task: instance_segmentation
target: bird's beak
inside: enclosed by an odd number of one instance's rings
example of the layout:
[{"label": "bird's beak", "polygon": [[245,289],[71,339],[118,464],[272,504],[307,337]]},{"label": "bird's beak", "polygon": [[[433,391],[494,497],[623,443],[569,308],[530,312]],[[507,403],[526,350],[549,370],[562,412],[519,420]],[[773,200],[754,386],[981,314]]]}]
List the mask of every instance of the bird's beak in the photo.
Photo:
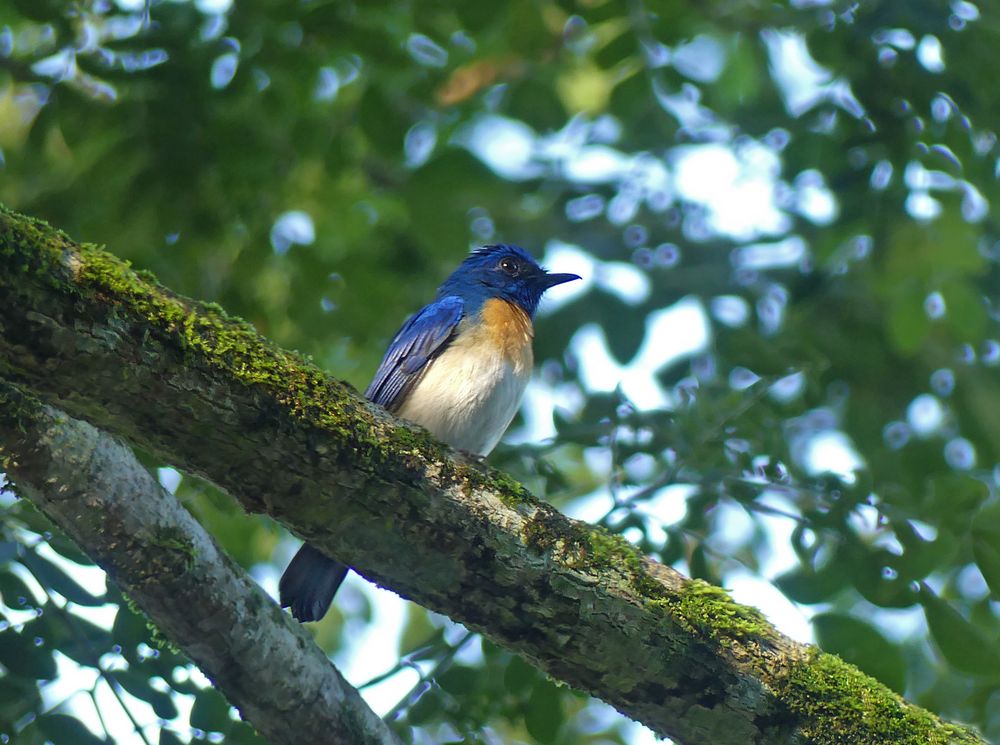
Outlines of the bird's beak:
[{"label": "bird's beak", "polygon": [[578,275],[570,273],[546,273],[539,279],[544,290],[546,290],[557,285],[582,278]]}]

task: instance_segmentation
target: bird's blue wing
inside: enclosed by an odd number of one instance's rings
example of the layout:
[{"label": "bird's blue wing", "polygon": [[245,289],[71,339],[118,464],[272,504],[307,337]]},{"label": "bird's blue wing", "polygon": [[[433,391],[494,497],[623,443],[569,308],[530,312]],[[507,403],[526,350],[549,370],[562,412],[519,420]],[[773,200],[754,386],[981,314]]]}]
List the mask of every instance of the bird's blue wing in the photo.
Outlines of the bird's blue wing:
[{"label": "bird's blue wing", "polygon": [[464,301],[456,296],[445,296],[426,306],[408,320],[393,339],[374,377],[365,394],[370,400],[390,410],[397,408],[406,392],[420,377],[426,365],[446,348],[464,314]]}]

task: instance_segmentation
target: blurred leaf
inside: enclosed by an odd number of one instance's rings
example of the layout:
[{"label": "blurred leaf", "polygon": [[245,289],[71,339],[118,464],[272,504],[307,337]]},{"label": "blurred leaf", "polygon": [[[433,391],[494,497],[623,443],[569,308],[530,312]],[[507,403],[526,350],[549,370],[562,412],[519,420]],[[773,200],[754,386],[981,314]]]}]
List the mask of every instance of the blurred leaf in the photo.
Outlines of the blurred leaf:
[{"label": "blurred leaf", "polygon": [[823,613],[813,617],[811,622],[819,645],[823,650],[839,655],[842,659],[878,679],[900,694],[905,690],[906,665],[900,648],[889,641],[872,626],[856,618],[836,613]]},{"label": "blurred leaf", "polygon": [[176,734],[170,730],[165,728],[160,730],[159,741],[159,745],[184,745],[184,741]]},{"label": "blurred leaf", "polygon": [[9,571],[10,567],[0,567],[0,600],[9,607],[16,610],[34,604],[34,596],[26,584],[18,577]]},{"label": "blurred leaf", "polygon": [[854,558],[851,576],[855,586],[861,595],[870,602],[881,607],[898,608],[908,607],[918,602],[918,594],[912,581],[900,573],[896,568],[898,559],[893,553],[883,550],[866,550]]},{"label": "blurred leaf", "polygon": [[894,225],[888,248],[886,268],[888,282],[895,282],[912,277],[926,284],[934,280],[979,273],[984,266],[984,259],[977,248],[976,229],[964,220],[957,206],[949,206],[935,219],[922,223],[907,219],[901,219]]},{"label": "blurred leaf", "polygon": [[27,678],[14,674],[0,677],[0,728],[3,722],[17,722],[33,711],[37,710],[41,703],[41,693],[33,677]]},{"label": "blurred leaf", "polygon": [[954,473],[949,473],[932,478],[929,483],[930,493],[927,507],[941,524],[952,526],[960,534],[965,533],[974,516],[988,496],[988,487],[979,479],[972,476]]},{"label": "blurred leaf", "polygon": [[111,634],[113,639],[121,648],[122,654],[130,664],[137,664],[141,662],[137,654],[138,644],[150,642],[150,633],[145,617],[135,612],[123,601],[119,606],[112,628]]},{"label": "blurred leaf", "polygon": [[436,678],[436,682],[443,690],[454,695],[467,695],[477,688],[482,674],[481,670],[464,665],[453,665]]},{"label": "blurred leaf", "polygon": [[44,644],[44,639],[40,638],[41,644],[36,643],[32,628],[33,624],[28,623],[22,633],[17,633],[10,627],[0,632],[0,664],[14,675],[41,680],[52,680],[56,675],[57,667],[50,648]]},{"label": "blurred leaf", "polygon": [[191,710],[190,719],[191,726],[209,732],[218,732],[227,733],[234,723],[229,714],[230,706],[224,697],[216,690],[210,688],[200,691],[196,696],[195,701]]},{"label": "blurred leaf", "polygon": [[940,290],[946,309],[945,318],[953,330],[956,339],[980,341],[983,337],[988,320],[986,301],[981,292],[969,283],[958,280],[942,284]]},{"label": "blurred leaf", "polygon": [[800,566],[775,579],[775,584],[789,599],[806,604],[814,604],[830,600],[835,594],[848,585],[848,578],[845,572],[833,562],[816,572]]},{"label": "blurred leaf", "polygon": [[971,623],[948,603],[937,596],[927,586],[921,584],[920,597],[931,633],[939,649],[951,665],[962,671],[981,675],[1000,676],[1000,652],[994,640],[987,637],[983,630]]},{"label": "blurred leaf", "polygon": [[536,682],[540,674],[536,669],[518,656],[513,655],[507,665],[504,674],[504,684],[508,691],[516,695],[521,695],[531,688]]},{"label": "blurred leaf", "polygon": [[431,646],[443,638],[443,629],[436,629],[430,622],[429,615],[425,609],[415,605],[411,605],[406,608],[407,620],[399,641],[399,655],[407,655],[412,653],[417,649]]},{"label": "blurred leaf", "polygon": [[537,741],[544,744],[554,743],[564,722],[564,714],[562,708],[562,699],[558,688],[552,683],[542,678],[536,684],[526,705],[524,713],[525,725],[529,734]]},{"label": "blurred leaf", "polygon": [[512,84],[507,105],[507,114],[529,124],[540,132],[557,129],[566,121],[567,114],[557,97],[552,96],[551,84],[537,79],[533,76]]},{"label": "blurred leaf", "polygon": [[109,652],[112,646],[112,638],[110,633],[102,627],[92,623],[84,618],[69,613],[49,612],[43,617],[47,636],[60,652],[82,665],[93,666],[102,654]]},{"label": "blurred leaf", "polygon": [[63,557],[76,564],[83,566],[94,566],[93,561],[84,553],[78,548],[74,542],[60,532],[56,531],[48,540],[47,542],[50,547]]},{"label": "blurred leaf", "polygon": [[0,566],[5,564],[16,556],[18,552],[20,544],[14,541],[4,540],[0,540]]},{"label": "blurred leaf", "polygon": [[987,539],[980,537],[975,537],[972,544],[974,557],[978,566],[991,590],[992,595],[996,598],[1000,598],[1000,549],[997,548],[997,544]]},{"label": "blurred leaf", "polygon": [[411,124],[389,101],[383,92],[375,86],[370,86],[362,98],[359,110],[359,122],[364,132],[375,147],[387,155],[396,155],[402,151],[405,134]]},{"label": "blurred leaf", "polygon": [[29,569],[41,585],[57,592],[69,601],[83,606],[94,607],[102,605],[106,602],[106,598],[93,595],[65,573],[61,568],[32,552],[26,552],[21,559],[22,563]]},{"label": "blurred leaf", "polygon": [[726,63],[715,90],[733,105],[752,100],[758,94],[765,79],[765,72],[760,63],[757,45],[745,36],[737,35],[732,38]]},{"label": "blurred leaf", "polygon": [[930,329],[931,324],[924,307],[925,295],[914,288],[897,292],[891,299],[887,321],[890,340],[898,351],[904,355],[911,354],[921,347]]},{"label": "blurred leaf", "polygon": [[109,742],[96,736],[76,718],[61,714],[46,714],[36,719],[36,726],[52,741],[53,745],[95,745]]},{"label": "blurred leaf", "polygon": [[408,722],[414,725],[419,726],[426,723],[436,716],[442,709],[442,704],[441,695],[434,689],[432,688],[419,697],[418,700],[407,709],[406,717]]},{"label": "blurred leaf", "polygon": [[148,675],[141,670],[115,670],[112,676],[128,693],[137,698],[150,704],[158,717],[169,720],[178,716],[178,711],[169,694],[152,688]]}]

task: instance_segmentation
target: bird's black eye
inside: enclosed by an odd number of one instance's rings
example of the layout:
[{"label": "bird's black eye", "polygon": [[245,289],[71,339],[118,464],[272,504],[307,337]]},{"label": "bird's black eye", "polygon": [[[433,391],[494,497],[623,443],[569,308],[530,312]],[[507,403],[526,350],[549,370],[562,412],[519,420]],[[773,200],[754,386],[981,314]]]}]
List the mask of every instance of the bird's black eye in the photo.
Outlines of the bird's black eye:
[{"label": "bird's black eye", "polygon": [[509,257],[501,260],[499,264],[500,269],[508,275],[511,276],[517,276],[520,270],[520,264],[515,260]]}]

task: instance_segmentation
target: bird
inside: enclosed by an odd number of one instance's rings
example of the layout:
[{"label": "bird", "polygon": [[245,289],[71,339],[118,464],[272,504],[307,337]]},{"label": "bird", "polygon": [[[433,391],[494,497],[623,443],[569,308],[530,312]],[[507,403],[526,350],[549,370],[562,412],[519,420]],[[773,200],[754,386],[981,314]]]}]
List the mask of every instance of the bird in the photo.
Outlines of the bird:
[{"label": "bird", "polygon": [[[475,249],[441,284],[433,300],[407,319],[392,340],[364,396],[397,416],[422,426],[449,446],[482,459],[494,449],[517,412],[533,366],[533,319],[543,293],[553,287],[580,278],[578,274],[546,272],[524,248],[511,244],[492,244]],[[305,542],[282,574],[279,584],[279,601],[300,623],[321,620],[350,568]]]}]

